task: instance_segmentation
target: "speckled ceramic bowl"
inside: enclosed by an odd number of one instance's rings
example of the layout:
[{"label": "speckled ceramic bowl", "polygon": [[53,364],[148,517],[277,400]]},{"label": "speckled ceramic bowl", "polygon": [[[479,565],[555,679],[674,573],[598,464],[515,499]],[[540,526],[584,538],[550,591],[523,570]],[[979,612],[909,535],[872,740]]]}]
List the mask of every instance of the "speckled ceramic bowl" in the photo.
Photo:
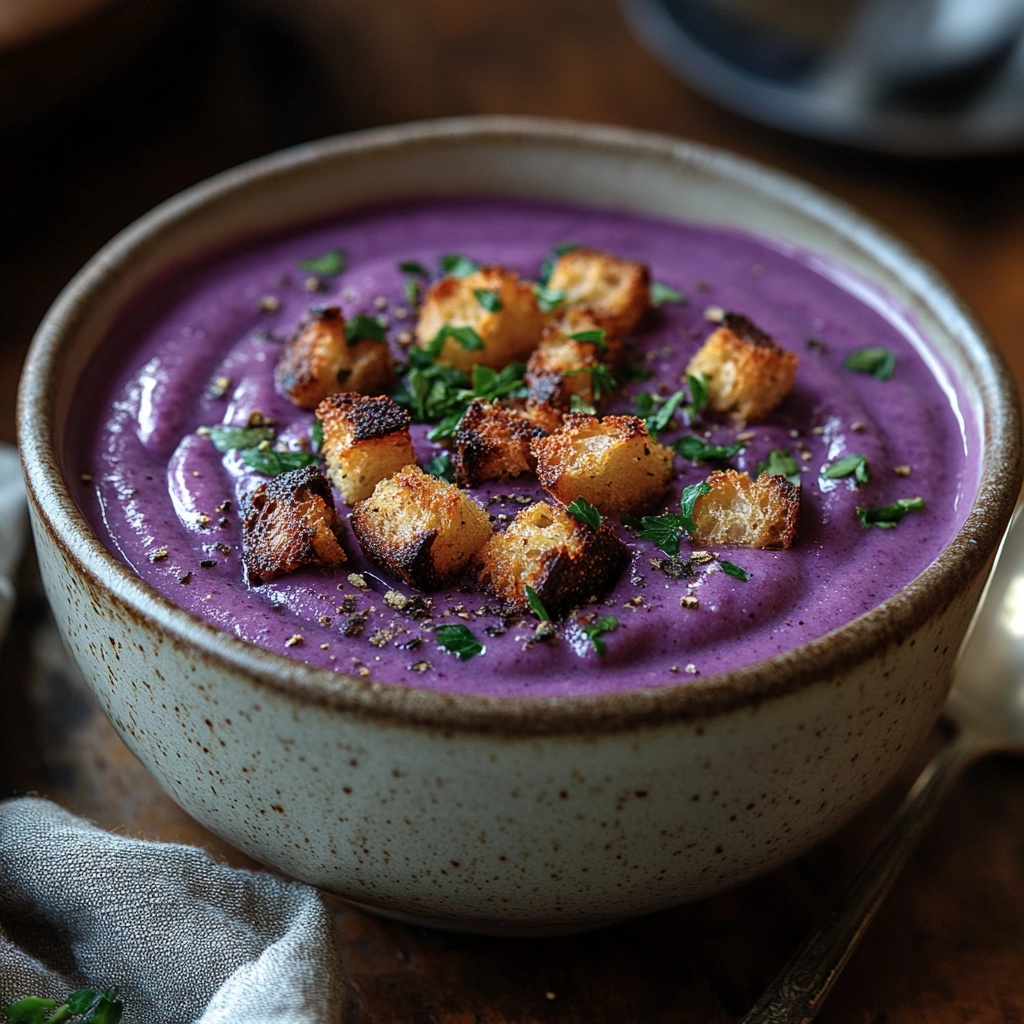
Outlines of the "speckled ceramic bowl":
[{"label": "speckled ceramic bowl", "polygon": [[[374,131],[298,148],[228,173],[165,204],[114,240],[74,280],[45,319],[29,358],[20,397],[20,438],[43,577],[59,625],[98,699],[125,741],[179,803],[206,826],[264,863],[385,914],[452,929],[513,934],[587,928],[705,896],[772,869],[827,836],[890,781],[936,719],[946,695],[951,665],[1019,490],[1021,441],[1015,392],[1008,375],[972,318],[927,267],[849,209],[794,181],[700,146],[627,131],[515,118],[440,122]],[[186,614],[137,579],[101,545],[69,495],[61,449],[76,379],[119,311],[169,268],[220,246],[257,222],[270,229],[383,198],[450,191],[567,198],[752,229],[833,256],[904,303],[961,383],[969,413],[977,419],[983,450],[979,491],[964,528],[923,575],[879,608],[823,639],[730,674],[619,695],[554,699],[489,699],[394,686],[313,670],[235,639]]]}]

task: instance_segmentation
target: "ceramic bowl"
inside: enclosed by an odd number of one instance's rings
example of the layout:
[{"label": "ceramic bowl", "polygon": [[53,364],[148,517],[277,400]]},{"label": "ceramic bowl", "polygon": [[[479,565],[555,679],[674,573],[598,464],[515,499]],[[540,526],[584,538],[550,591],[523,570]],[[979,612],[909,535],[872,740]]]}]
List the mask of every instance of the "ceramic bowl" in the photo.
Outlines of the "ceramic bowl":
[{"label": "ceramic bowl", "polygon": [[[57,300],[34,341],[19,396],[20,440],[43,579],[64,638],[116,730],[172,797],[198,821],[259,861],[382,914],[444,928],[504,934],[538,934],[589,928],[713,894],[774,868],[825,838],[890,782],[939,716],[950,680],[950,668],[1019,490],[1021,445],[1016,394],[1005,369],[975,321],[928,267],[853,211],[800,183],[703,146],[625,130],[523,119],[492,118],[444,121],[370,131],[304,146],[247,165],[191,189],[134,224],[95,257]],[[260,224],[266,231],[388,198],[446,192],[526,195],[588,202],[749,229],[827,254],[883,288],[911,313],[959,381],[981,440],[980,486],[964,527],[923,575],[875,610],[822,639],[732,673],[616,695],[542,699],[497,699],[386,685],[312,669],[238,640],[183,612],[144,584],[103,548],[70,497],[61,449],[76,379],[120,311],[170,268],[198,258]]]}]

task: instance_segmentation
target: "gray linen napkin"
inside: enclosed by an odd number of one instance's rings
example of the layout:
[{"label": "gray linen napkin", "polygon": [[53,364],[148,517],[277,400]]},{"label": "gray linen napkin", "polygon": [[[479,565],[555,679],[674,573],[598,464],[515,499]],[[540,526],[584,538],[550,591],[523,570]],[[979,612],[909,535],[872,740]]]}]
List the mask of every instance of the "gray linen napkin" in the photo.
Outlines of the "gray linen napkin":
[{"label": "gray linen napkin", "polygon": [[[46,800],[24,797],[0,801],[0,1007],[29,994],[62,1000],[77,988],[119,988],[127,1024],[335,1024],[340,1020],[343,994],[329,913],[315,889],[265,873],[231,869],[194,847],[141,841],[103,831]],[[27,539],[24,493],[17,455],[12,447],[0,444],[0,641],[5,633],[16,597],[13,583]]]},{"label": "gray linen napkin", "polygon": [[45,800],[27,797],[0,801],[0,1006],[31,993],[61,1001],[77,987],[120,988],[125,1024],[278,1024],[334,1024],[341,1019],[342,995],[330,916],[321,898],[312,888],[264,873],[228,868],[195,847],[143,841],[105,832]]}]

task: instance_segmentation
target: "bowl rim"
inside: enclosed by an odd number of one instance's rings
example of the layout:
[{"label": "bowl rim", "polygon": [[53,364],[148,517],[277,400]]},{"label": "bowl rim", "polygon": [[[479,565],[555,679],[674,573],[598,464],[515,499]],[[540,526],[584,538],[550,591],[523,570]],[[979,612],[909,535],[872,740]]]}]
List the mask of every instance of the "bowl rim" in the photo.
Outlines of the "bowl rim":
[{"label": "bowl rim", "polygon": [[[1016,502],[1021,480],[1021,425],[1017,389],[999,351],[983,327],[937,272],[903,243],[839,199],[793,176],[712,146],[634,129],[534,117],[484,116],[439,119],[365,130],[306,143],[250,161],[199,183],[165,201],[117,234],[71,280],[48,311],[32,342],[19,386],[17,416],[18,437],[27,489],[35,520],[89,585],[108,592],[138,621],[150,620],[176,645],[307,705],[408,726],[427,726],[451,731],[510,735],[600,734],[676,721],[697,722],[788,694],[836,676],[911,635],[982,573],[995,551]],[[979,431],[985,440],[978,490],[963,526],[930,566],[900,592],[830,634],[730,672],[613,693],[547,697],[496,697],[384,683],[306,665],[242,640],[180,608],[136,576],[105,547],[79,511],[60,473],[51,384],[60,372],[61,354],[114,268],[181,218],[192,217],[250,184],[293,174],[324,159],[356,158],[365,151],[415,148],[424,143],[472,144],[476,140],[558,145],[623,153],[693,165],[760,194],[768,202],[799,208],[893,271],[959,335],[959,343],[974,353],[978,387],[985,397]]]}]

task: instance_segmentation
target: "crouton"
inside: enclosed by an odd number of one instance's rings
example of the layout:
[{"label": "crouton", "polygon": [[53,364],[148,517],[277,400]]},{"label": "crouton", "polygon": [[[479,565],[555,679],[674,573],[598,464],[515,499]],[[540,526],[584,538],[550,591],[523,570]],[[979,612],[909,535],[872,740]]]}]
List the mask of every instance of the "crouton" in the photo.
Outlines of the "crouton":
[{"label": "crouton", "polygon": [[527,412],[478,398],[472,401],[459,422],[454,437],[451,455],[458,482],[465,487],[477,486],[484,481],[494,479],[512,479],[523,473],[532,472],[535,465],[530,449],[530,441],[533,437],[544,436],[545,430],[531,420]]},{"label": "crouton", "polygon": [[525,587],[533,587],[548,615],[557,619],[574,608],[602,595],[613,585],[628,561],[628,551],[606,520],[596,529],[582,523],[561,506],[538,502],[520,511],[504,533],[494,534],[474,559],[474,572],[478,586],[502,603],[506,611],[525,611],[530,607]]},{"label": "crouton", "polygon": [[734,313],[726,313],[719,327],[708,338],[689,363],[686,373],[705,375],[708,385],[708,407],[715,412],[729,415],[740,425],[762,418],[775,408],[792,389],[799,357],[782,347],[745,317]]},{"label": "crouton", "polygon": [[614,379],[605,366],[601,357],[603,341],[589,341],[566,335],[556,328],[545,328],[539,345],[530,356],[527,363],[524,380],[534,401],[545,402],[562,409],[570,409],[573,395],[588,406],[594,406],[598,398],[605,397],[614,385]]},{"label": "crouton", "polygon": [[371,496],[355,506],[351,516],[352,528],[364,551],[375,563],[405,582],[422,590],[435,590],[454,580],[492,534],[491,522],[485,510],[456,486],[426,473],[411,464],[377,484]]},{"label": "crouton", "polygon": [[730,469],[715,471],[706,480],[712,490],[696,499],[692,517],[696,527],[690,539],[698,545],[733,545],[769,549],[783,549],[791,546],[796,532],[801,490],[784,476],[762,473],[753,481],[747,473]]},{"label": "crouton", "polygon": [[669,486],[673,471],[673,451],[651,439],[643,420],[633,416],[609,416],[602,419],[581,412],[565,415],[563,429],[547,437],[534,439],[530,444],[537,463],[537,475],[543,487],[566,506],[581,495],[605,514],[626,512],[639,513],[656,503]]},{"label": "crouton", "polygon": [[586,310],[605,324],[612,335],[621,336],[635,330],[650,307],[650,274],[646,264],[617,258],[607,253],[587,248],[576,248],[564,253],[555,263],[546,285],[548,292],[565,294],[554,312],[576,309]]},{"label": "crouton", "polygon": [[390,391],[395,379],[394,364],[387,342],[358,336],[350,340],[346,336],[346,324],[340,309],[335,306],[317,306],[312,309],[297,331],[286,343],[280,354],[275,370],[275,384],[278,392],[302,408],[313,409],[327,396],[343,391],[377,394]]},{"label": "crouton", "polygon": [[545,315],[538,307],[532,285],[520,279],[514,272],[498,267],[484,267],[463,278],[447,276],[434,283],[427,292],[421,306],[416,331],[418,345],[429,350],[436,347],[438,360],[468,372],[476,364],[498,369],[512,362],[523,362],[539,342],[541,332],[547,321]]},{"label": "crouton", "polygon": [[258,485],[241,500],[240,511],[242,526],[242,559],[247,583],[257,586],[309,563],[331,567],[346,563],[347,557],[342,546],[342,529],[328,482],[316,466],[308,466],[287,472]]},{"label": "crouton", "polygon": [[346,503],[351,505],[368,497],[379,481],[416,461],[409,428],[410,418],[407,412],[386,396],[372,397],[349,392],[328,396],[317,406],[316,414],[323,426],[322,450],[326,461],[327,475]]}]

